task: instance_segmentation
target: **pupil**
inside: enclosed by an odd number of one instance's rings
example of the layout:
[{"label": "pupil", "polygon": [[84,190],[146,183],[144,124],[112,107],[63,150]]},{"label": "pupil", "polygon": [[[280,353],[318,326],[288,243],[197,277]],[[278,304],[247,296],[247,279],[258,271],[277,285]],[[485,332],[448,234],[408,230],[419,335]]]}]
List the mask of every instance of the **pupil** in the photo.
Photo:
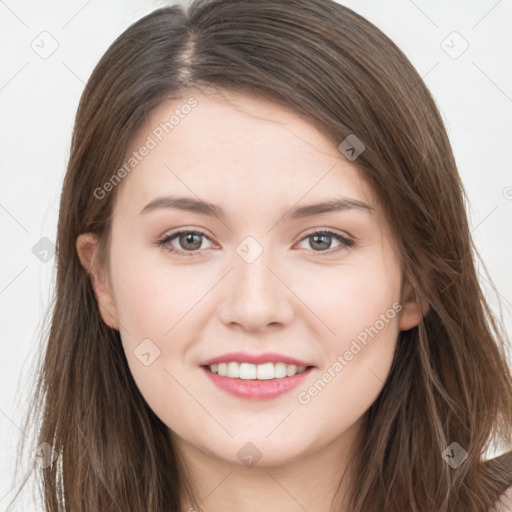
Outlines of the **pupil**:
[{"label": "pupil", "polygon": [[[326,241],[326,239],[330,239],[330,235],[314,235],[313,238],[316,239],[323,239],[323,241],[317,242],[324,245],[323,249],[324,248],[326,248],[325,245],[329,245],[328,241]],[[315,239],[315,243],[317,243],[316,241]]]},{"label": "pupil", "polygon": [[[200,236],[194,233],[189,233],[185,235],[184,234],[185,244],[185,245],[190,244],[194,245],[194,237],[198,237],[197,238],[199,242],[199,246],[201,244],[200,237]],[[197,247],[192,247],[193,249],[197,249]],[[196,241],[196,246],[197,244],[197,239]]]}]

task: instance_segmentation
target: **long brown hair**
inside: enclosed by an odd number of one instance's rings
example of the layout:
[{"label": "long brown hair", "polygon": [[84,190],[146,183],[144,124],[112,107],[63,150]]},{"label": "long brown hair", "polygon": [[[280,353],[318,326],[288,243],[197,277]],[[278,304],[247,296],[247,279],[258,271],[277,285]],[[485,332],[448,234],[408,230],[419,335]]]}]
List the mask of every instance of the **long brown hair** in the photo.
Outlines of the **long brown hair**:
[{"label": "long brown hair", "polygon": [[[354,163],[378,195],[393,231],[406,279],[415,284],[416,297],[428,303],[428,312],[417,327],[400,333],[391,372],[378,398],[366,413],[361,442],[352,466],[353,482],[345,502],[353,512],[486,512],[512,482],[512,458],[507,455],[489,462],[483,459],[490,445],[512,449],[512,377],[507,363],[503,330],[495,320],[479,284],[475,263],[478,254],[471,238],[465,207],[466,198],[443,122],[429,90],[402,51],[374,25],[347,8],[329,0],[195,0],[191,5],[159,8],[129,27],[110,47],[92,73],[79,104],[61,200],[58,226],[56,298],[26,428],[37,425],[38,443],[48,442],[60,456],[62,483],[56,463],[39,470],[46,511],[57,511],[61,485],[67,510],[74,512],[97,511],[179,511],[182,493],[193,495],[187,474],[171,442],[167,428],[145,403],[130,373],[117,330],[108,327],[101,318],[88,274],[80,264],[75,244],[79,233],[92,232],[99,235],[105,259],[116,188],[99,200],[95,193],[123,164],[131,139],[147,115],[165,99],[186,97],[193,88],[208,87],[238,91],[272,99],[306,116],[337,146],[353,133],[366,147]],[[467,454],[467,459],[454,469],[442,455],[455,441]]]}]

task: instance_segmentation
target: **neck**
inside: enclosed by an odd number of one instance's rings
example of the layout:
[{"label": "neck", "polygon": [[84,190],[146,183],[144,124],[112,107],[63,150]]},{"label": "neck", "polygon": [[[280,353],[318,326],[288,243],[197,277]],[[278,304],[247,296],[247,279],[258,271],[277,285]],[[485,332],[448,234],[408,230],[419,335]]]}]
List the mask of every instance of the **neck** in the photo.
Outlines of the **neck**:
[{"label": "neck", "polygon": [[[337,512],[349,512],[344,500],[350,480],[349,455],[355,445],[357,433],[360,427],[359,421],[341,436],[333,441],[311,451],[306,450],[291,457],[279,464],[265,465],[263,456],[254,466],[245,466],[235,456],[234,460],[227,460],[201,450],[172,434],[173,443],[185,465],[199,508],[197,512],[276,512],[303,512],[307,510],[318,512],[332,512],[334,502]],[[196,512],[190,501],[183,496],[181,511]],[[237,452],[239,448],[234,448],[233,453]]]}]

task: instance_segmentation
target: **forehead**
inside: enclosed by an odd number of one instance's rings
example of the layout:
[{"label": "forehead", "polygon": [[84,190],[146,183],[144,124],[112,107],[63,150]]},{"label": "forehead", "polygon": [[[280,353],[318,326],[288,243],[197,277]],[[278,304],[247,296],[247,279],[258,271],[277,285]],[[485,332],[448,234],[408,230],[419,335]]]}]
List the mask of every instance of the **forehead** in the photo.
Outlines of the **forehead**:
[{"label": "forehead", "polygon": [[356,166],[343,157],[336,146],[304,117],[288,108],[268,100],[233,92],[209,94],[192,89],[180,99],[164,102],[152,111],[133,138],[126,158],[138,152],[136,163],[117,191],[121,205],[139,207],[138,212],[149,201],[166,193],[193,196],[207,200],[239,206],[266,207],[275,201],[291,205],[303,199],[308,202],[340,195],[373,203],[372,195]]}]

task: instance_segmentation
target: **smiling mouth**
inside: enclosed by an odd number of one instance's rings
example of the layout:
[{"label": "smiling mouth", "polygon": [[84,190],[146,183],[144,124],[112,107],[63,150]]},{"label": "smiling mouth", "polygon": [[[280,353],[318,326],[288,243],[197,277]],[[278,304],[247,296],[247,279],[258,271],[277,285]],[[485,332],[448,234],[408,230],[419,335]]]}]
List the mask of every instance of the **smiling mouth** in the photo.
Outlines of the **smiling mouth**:
[{"label": "smiling mouth", "polygon": [[300,374],[314,366],[299,366],[282,362],[273,363],[271,362],[260,364],[245,363],[245,362],[240,363],[232,362],[215,364],[202,366],[209,371],[219,376],[244,380],[268,380],[281,379],[294,376]]}]

